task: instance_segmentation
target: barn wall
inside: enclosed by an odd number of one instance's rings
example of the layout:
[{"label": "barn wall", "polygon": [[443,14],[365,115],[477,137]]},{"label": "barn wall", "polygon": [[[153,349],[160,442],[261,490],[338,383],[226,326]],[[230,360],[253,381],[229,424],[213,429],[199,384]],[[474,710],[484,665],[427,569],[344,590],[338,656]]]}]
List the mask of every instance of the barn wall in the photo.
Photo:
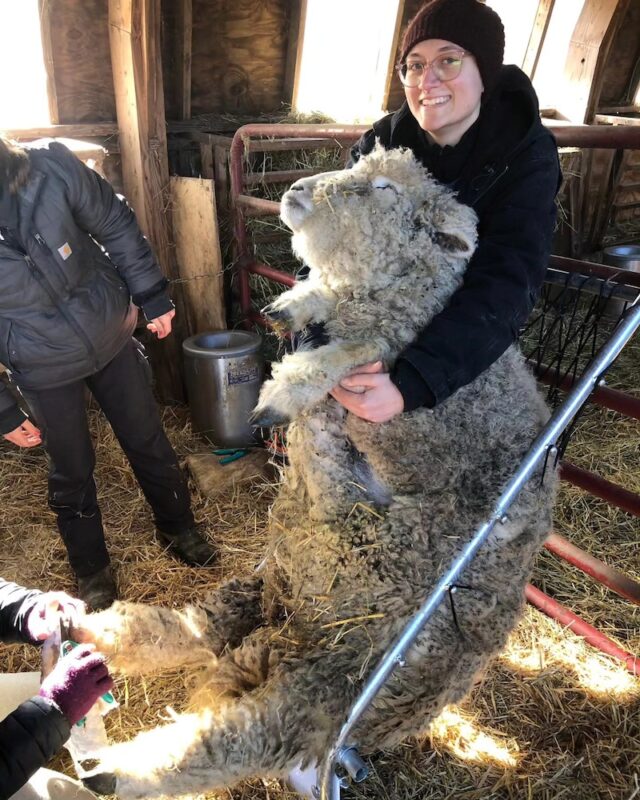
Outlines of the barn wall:
[{"label": "barn wall", "polygon": [[57,97],[59,123],[77,123],[111,121],[116,119],[115,100],[111,69],[108,28],[108,0],[83,0],[82,4],[70,0],[48,0],[50,25],[51,50]]},{"label": "barn wall", "polygon": [[278,110],[285,99],[284,90],[287,50],[292,4],[291,0],[193,0],[192,81],[192,115],[221,111],[233,114],[255,114]]},{"label": "barn wall", "polygon": [[640,57],[640,2],[631,2],[621,25],[612,43],[604,69],[603,82],[599,102],[599,106],[626,104],[633,101],[633,92],[630,98],[626,98],[635,65]]}]

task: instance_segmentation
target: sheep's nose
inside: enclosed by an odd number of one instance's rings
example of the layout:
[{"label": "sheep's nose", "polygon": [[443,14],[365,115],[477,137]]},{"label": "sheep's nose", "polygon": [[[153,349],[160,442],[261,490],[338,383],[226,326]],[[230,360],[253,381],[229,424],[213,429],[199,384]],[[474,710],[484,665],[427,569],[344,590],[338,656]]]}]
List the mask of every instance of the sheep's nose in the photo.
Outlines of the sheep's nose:
[{"label": "sheep's nose", "polygon": [[289,191],[304,191],[304,186],[299,182],[295,182],[290,186]]}]

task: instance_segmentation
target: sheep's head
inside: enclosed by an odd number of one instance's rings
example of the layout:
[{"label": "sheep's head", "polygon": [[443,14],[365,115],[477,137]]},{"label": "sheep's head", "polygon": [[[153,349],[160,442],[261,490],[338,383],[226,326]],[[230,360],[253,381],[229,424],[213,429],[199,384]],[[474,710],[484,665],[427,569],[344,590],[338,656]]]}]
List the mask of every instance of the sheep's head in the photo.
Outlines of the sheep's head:
[{"label": "sheep's head", "polygon": [[310,266],[323,272],[330,283],[382,286],[415,269],[440,270],[445,264],[461,273],[475,247],[477,218],[472,210],[456,201],[453,193],[430,176],[409,150],[401,149],[387,150],[377,145],[369,155],[363,157],[350,169],[322,174],[299,180],[283,195],[281,217],[293,232],[293,246],[298,255]]}]

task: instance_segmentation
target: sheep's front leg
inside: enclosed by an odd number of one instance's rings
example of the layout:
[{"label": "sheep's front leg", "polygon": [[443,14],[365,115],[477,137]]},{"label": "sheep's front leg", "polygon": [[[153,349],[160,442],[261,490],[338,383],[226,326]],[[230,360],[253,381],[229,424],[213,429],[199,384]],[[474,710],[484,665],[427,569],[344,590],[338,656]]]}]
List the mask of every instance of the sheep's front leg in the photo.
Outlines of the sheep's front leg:
[{"label": "sheep's front leg", "polygon": [[256,425],[265,426],[287,424],[323,400],[331,389],[355,367],[382,358],[384,353],[383,345],[375,340],[367,342],[333,342],[311,351],[300,351],[285,356],[281,362],[273,366],[273,377],[263,385],[257,406],[253,413],[252,420]]},{"label": "sheep's front leg", "polygon": [[99,650],[109,655],[111,667],[128,674],[150,674],[157,671],[210,662],[212,657],[219,655],[227,645],[235,646],[262,622],[262,581],[258,577],[243,581],[232,580],[224,584],[198,605],[191,605],[179,610],[126,602],[116,602],[110,609],[85,617],[81,624],[70,632],[72,636],[78,642],[95,642]]},{"label": "sheep's front leg", "polygon": [[335,308],[337,300],[336,296],[331,290],[315,281],[312,276],[306,280],[300,281],[289,290],[283,293],[263,309],[262,313],[274,323],[274,327],[296,332],[301,330],[313,322],[321,322],[327,319]]}]

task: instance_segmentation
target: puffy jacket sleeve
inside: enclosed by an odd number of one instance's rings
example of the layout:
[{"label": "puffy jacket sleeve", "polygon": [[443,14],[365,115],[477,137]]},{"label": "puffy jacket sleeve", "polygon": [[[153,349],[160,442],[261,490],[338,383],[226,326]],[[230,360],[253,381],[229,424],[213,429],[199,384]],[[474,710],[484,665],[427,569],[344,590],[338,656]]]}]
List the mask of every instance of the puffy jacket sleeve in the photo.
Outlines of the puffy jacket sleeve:
[{"label": "puffy jacket sleeve", "polygon": [[[146,239],[139,228],[133,211],[124,198],[118,196],[108,182],[82,162],[61,143],[53,143],[48,147],[51,154],[62,168],[61,175],[66,184],[68,201],[76,223],[102,245],[127,285],[134,300],[141,298],[139,303],[144,309],[144,304],[153,298],[155,307],[151,315],[156,316],[174,307],[165,292],[167,283]],[[164,303],[158,303],[159,294],[164,294]]]},{"label": "puffy jacket sleeve", "polygon": [[0,641],[7,642],[23,642],[32,643],[26,628],[26,620],[29,613],[32,609],[35,601],[42,593],[37,590],[29,590],[0,578]]},{"label": "puffy jacket sleeve", "polygon": [[0,797],[7,798],[16,793],[30,778],[37,770],[46,765],[61,748],[70,735],[70,726],[63,714],[52,704],[43,698],[35,697],[23,703],[10,715],[0,722]]},{"label": "puffy jacket sleeve", "polygon": [[502,176],[502,188],[496,192],[494,201],[480,220],[478,246],[468,266],[463,285],[453,296],[449,305],[421,332],[416,341],[400,355],[390,377],[405,397],[405,410],[441,403],[460,387],[472,381],[495,361],[515,340],[538,298],[548,264],[556,213],[555,199],[560,175],[555,141],[548,136],[512,163],[508,173]]}]

